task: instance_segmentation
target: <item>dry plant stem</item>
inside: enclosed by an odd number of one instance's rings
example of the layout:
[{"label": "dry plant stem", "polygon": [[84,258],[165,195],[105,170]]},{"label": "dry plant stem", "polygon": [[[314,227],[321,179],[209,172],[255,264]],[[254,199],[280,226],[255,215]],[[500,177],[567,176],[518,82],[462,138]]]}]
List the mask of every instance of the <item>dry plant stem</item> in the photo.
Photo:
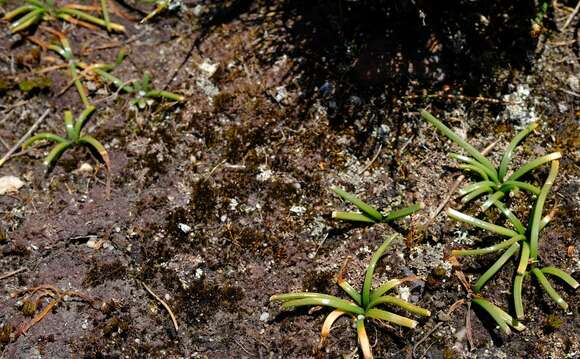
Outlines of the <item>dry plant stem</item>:
[{"label": "dry plant stem", "polygon": [[576,15],[580,9],[580,1],[578,1],[578,2],[572,13],[570,15],[565,23],[562,28],[561,31],[564,31],[571,23],[573,19]]},{"label": "dry plant stem", "polygon": [[141,283],[148,293],[153,296],[156,300],[160,302],[162,305],[168,312],[170,316],[176,331],[177,332],[179,328],[178,325],[176,318],[168,304],[159,297],[143,282],[141,282]]},{"label": "dry plant stem", "polygon": [[47,109],[40,117],[30,128],[6,154],[0,160],[0,168],[4,164],[17,149],[24,143],[45,119],[51,111],[50,109]]},{"label": "dry plant stem", "polygon": [[0,276],[0,280],[6,279],[10,277],[20,273],[28,270],[28,269],[24,267],[17,270],[10,272],[7,273]]},{"label": "dry plant stem", "polygon": [[53,299],[43,310],[43,311],[35,316],[32,320],[25,324],[21,326],[15,334],[15,337],[19,337],[19,336],[24,334],[34,325],[42,320],[52,309],[58,302],[58,300],[57,299]]}]

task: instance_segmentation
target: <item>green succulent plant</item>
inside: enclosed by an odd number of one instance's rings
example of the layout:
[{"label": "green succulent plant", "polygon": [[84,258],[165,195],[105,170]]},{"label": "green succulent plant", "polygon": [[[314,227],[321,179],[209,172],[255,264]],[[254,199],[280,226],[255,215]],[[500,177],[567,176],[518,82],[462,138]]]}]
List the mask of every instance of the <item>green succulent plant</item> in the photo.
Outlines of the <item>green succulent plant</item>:
[{"label": "green succulent plant", "polygon": [[496,168],[494,164],[479,151],[446,126],[442,122],[426,111],[422,109],[421,114],[423,118],[434,126],[443,134],[452,141],[464,149],[470,156],[466,156],[451,152],[450,157],[463,163],[458,167],[465,170],[472,171],[481,177],[481,181],[467,185],[459,191],[463,203],[466,203],[486,193],[492,193],[481,207],[485,210],[503,198],[505,194],[515,189],[521,189],[536,195],[540,194],[540,188],[532,184],[520,180],[522,176],[542,165],[551,161],[561,158],[561,154],[557,152],[542,156],[528,162],[508,176],[507,175],[509,164],[519,143],[539,125],[535,121],[516,135],[509,144],[501,159],[500,165]]},{"label": "green succulent plant", "polygon": [[356,206],[361,212],[332,211],[332,218],[348,221],[370,223],[379,223],[390,222],[410,215],[418,211],[425,206],[421,203],[420,203],[384,214],[372,206],[366,203],[354,195],[337,187],[331,187],[331,190],[334,192],[344,200]]},{"label": "green succulent plant", "polygon": [[104,80],[114,85],[120,90],[133,95],[135,97],[131,100],[131,104],[143,110],[148,104],[148,100],[163,99],[179,102],[183,101],[185,97],[171,92],[159,90],[151,88],[151,74],[146,70],[142,79],[125,82],[111,74],[110,71],[113,67],[96,66],[91,69]]},{"label": "green succulent plant", "polygon": [[401,308],[415,314],[422,316],[430,316],[430,311],[407,302],[392,295],[386,295],[387,292],[405,282],[415,279],[415,277],[409,277],[401,279],[392,279],[372,290],[373,275],[378,262],[392,242],[398,235],[393,235],[385,240],[373,255],[367,268],[362,290],[359,292],[342,277],[342,270],[337,279],[337,284],[351,297],[350,301],[331,295],[308,292],[302,292],[273,295],[270,301],[283,301],[282,308],[289,308],[307,306],[318,306],[335,308],[326,318],[322,328],[320,345],[322,346],[334,322],[342,315],[349,315],[354,321],[356,325],[359,343],[365,359],[369,359],[373,357],[364,322],[369,319],[382,320],[400,326],[411,328],[415,328],[417,324],[415,320],[378,308],[381,305],[385,304]]},{"label": "green succulent plant", "polygon": [[[488,222],[482,220],[452,209],[448,209],[447,214],[454,219],[509,238],[492,246],[483,248],[452,250],[452,256],[475,256],[498,252],[504,250],[503,254],[495,262],[477,281],[474,286],[474,290],[477,294],[489,280],[514,256],[518,256],[518,264],[513,284],[513,302],[517,319],[521,320],[524,316],[524,309],[522,299],[522,289],[524,280],[530,273],[534,276],[552,300],[562,308],[567,311],[568,305],[547,280],[546,275],[560,279],[574,289],[578,289],[579,283],[573,277],[560,269],[550,266],[540,268],[540,259],[538,251],[540,231],[552,220],[552,213],[542,217],[545,202],[558,172],[559,161],[552,161],[550,171],[546,181],[540,191],[533,210],[531,214],[530,225],[526,228],[508,207],[497,199],[493,199],[495,204],[513,227],[513,229]],[[498,316],[490,313],[497,322]]]},{"label": "green succulent plant", "polygon": [[10,28],[12,32],[17,32],[25,30],[43,21],[58,19],[74,24],[79,24],[88,27],[100,26],[105,28],[109,31],[124,32],[125,28],[122,25],[110,22],[105,0],[101,0],[101,2],[104,19],[91,15],[85,11],[92,9],[92,7],[78,4],[68,4],[61,6],[56,6],[54,0],[25,0],[25,4],[5,14],[3,19],[7,21],[12,21]]},{"label": "green succulent plant", "polygon": [[85,107],[88,108],[91,106],[86,90],[81,82],[79,73],[78,68],[82,65],[75,57],[69,42],[67,38],[64,35],[57,32],[53,32],[57,36],[59,40],[59,44],[51,44],[47,45],[43,44],[46,48],[55,52],[59,55],[68,63],[69,71],[70,75],[80,97]]},{"label": "green succulent plant", "polygon": [[37,134],[23,143],[22,148],[25,149],[36,142],[44,140],[52,142],[56,144],[49,152],[45,159],[44,164],[50,169],[67,149],[77,146],[84,146],[96,152],[104,163],[107,169],[111,167],[108,153],[103,145],[92,136],[82,134],[82,130],[87,121],[95,110],[95,106],[89,106],[80,114],[76,120],[73,119],[73,115],[71,111],[66,111],[64,115],[65,132],[66,136],[62,137],[55,134],[46,132]]}]

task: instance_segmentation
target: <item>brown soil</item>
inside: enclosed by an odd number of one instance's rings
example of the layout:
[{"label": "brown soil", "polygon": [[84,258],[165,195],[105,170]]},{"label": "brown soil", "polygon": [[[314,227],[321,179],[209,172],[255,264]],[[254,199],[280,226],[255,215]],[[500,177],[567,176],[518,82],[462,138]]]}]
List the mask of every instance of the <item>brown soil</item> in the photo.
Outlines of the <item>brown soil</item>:
[{"label": "brown soil", "polygon": [[[558,216],[542,234],[542,262],[560,267],[578,278],[579,179],[578,102],[579,94],[578,15],[565,30],[560,31],[576,2],[554,2],[536,33],[530,33],[538,8],[530,1],[517,5],[463,1],[439,6],[407,1],[184,1],[180,12],[164,13],[144,25],[112,14],[114,20],[127,26],[127,34],[120,35],[51,23],[67,35],[86,63],[112,62],[122,45],[129,56],[114,73],[124,80],[140,78],[145,70],[152,72],[155,86],[187,96],[182,105],[153,104],[141,112],[129,107],[130,98],[94,79],[90,96],[98,111],[84,130],[106,144],[111,158],[111,195],[107,199],[105,171],[86,149],[68,151],[49,174],[41,164],[48,147],[41,147],[14,157],[0,169],[0,176],[15,175],[27,183],[16,193],[0,196],[0,229],[7,237],[0,240],[0,274],[26,269],[0,281],[0,350],[4,358],[314,358],[324,312],[284,311],[269,296],[300,289],[342,295],[333,281],[346,256],[353,256],[347,276],[354,283],[360,283],[366,263],[385,235],[400,232],[406,236],[379,265],[378,280],[416,274],[423,278],[409,285],[412,301],[434,312],[412,332],[375,323],[367,327],[375,356],[383,358],[576,358],[580,357],[579,294],[555,284],[571,307],[567,314],[554,305],[535,282],[529,281],[524,290],[527,331],[501,336],[485,313],[471,312],[475,348],[470,352],[465,334],[465,305],[446,317],[449,306],[466,295],[446,258],[452,248],[461,246],[463,233],[470,241],[493,240],[487,233],[456,224],[441,213],[425,232],[418,230],[446,195],[459,170],[446,155],[450,149],[459,150],[422,120],[417,111],[426,107],[481,148],[498,139],[496,159],[527,117],[535,117],[542,126],[524,142],[516,156],[520,163],[541,154],[562,150],[561,169],[546,208],[559,207]],[[73,86],[61,93],[71,79],[63,70],[33,76],[33,71],[62,62],[49,52],[40,51],[22,35],[12,35],[5,21],[0,27],[0,139],[13,145],[48,107],[52,112],[39,129],[61,133],[63,110],[81,111],[82,104]],[[332,184],[344,187],[380,208],[389,209],[420,201],[426,204],[425,210],[394,225],[352,226],[331,220],[331,211],[346,206],[328,190]],[[10,296],[13,292],[45,285],[72,292],[25,334],[16,338],[9,336],[32,318],[21,308],[26,295]],[[322,358],[357,356],[356,330],[344,318],[336,324]],[[507,309],[514,263],[509,263],[485,290],[486,297]],[[472,282],[494,261],[492,257],[461,260],[463,270]],[[138,19],[151,8],[142,2],[111,1],[128,16]],[[173,309],[180,327],[176,332],[166,309],[142,287],[144,282]],[[29,78],[41,80],[33,91],[20,91],[18,85]],[[527,198],[516,198],[520,217],[528,216]],[[547,175],[546,165],[530,177],[539,184]],[[51,301],[46,296],[38,302],[37,315]],[[95,167],[92,173],[78,171],[83,162]],[[209,74],[202,64],[217,64],[217,72]],[[7,1],[3,9],[13,9],[18,1]],[[437,329],[417,345],[437,325]]]}]

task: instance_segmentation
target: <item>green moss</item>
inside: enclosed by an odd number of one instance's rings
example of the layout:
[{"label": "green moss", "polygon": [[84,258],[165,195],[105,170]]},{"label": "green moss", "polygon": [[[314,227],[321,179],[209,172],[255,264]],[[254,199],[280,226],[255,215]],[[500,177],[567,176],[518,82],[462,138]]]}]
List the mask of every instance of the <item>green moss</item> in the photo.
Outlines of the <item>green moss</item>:
[{"label": "green moss", "polygon": [[34,315],[37,309],[37,303],[31,300],[25,300],[22,306],[21,311],[22,312],[24,316],[31,317]]},{"label": "green moss", "polygon": [[18,83],[18,88],[19,86],[20,91],[27,93],[36,92],[40,92],[49,89],[53,82],[47,77],[38,77],[24,80]]},{"label": "green moss", "polygon": [[432,275],[437,278],[443,278],[446,274],[447,273],[444,267],[440,265],[439,265],[432,270]]},{"label": "green moss", "polygon": [[6,344],[10,343],[11,339],[11,335],[14,331],[14,327],[10,324],[4,324],[0,329],[0,344]]},{"label": "green moss", "polygon": [[564,320],[557,315],[553,314],[551,314],[547,316],[545,321],[547,329],[550,330],[556,330],[558,329],[564,324]]}]

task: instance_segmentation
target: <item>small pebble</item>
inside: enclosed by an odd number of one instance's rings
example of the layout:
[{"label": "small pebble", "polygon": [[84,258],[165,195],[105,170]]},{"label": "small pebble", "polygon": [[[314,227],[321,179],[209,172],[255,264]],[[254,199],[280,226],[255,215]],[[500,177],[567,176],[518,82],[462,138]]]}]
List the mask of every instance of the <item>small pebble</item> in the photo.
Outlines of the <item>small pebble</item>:
[{"label": "small pebble", "polygon": [[264,312],[262,313],[261,313],[260,317],[260,321],[265,322],[267,322],[269,318],[269,314],[268,312]]},{"label": "small pebble", "polygon": [[0,177],[0,195],[4,195],[8,193],[14,193],[18,191],[25,183],[17,177],[15,176],[3,176],[5,177]]},{"label": "small pebble", "polygon": [[178,226],[181,231],[185,234],[187,234],[191,232],[192,228],[188,225],[183,223],[179,223]]}]

